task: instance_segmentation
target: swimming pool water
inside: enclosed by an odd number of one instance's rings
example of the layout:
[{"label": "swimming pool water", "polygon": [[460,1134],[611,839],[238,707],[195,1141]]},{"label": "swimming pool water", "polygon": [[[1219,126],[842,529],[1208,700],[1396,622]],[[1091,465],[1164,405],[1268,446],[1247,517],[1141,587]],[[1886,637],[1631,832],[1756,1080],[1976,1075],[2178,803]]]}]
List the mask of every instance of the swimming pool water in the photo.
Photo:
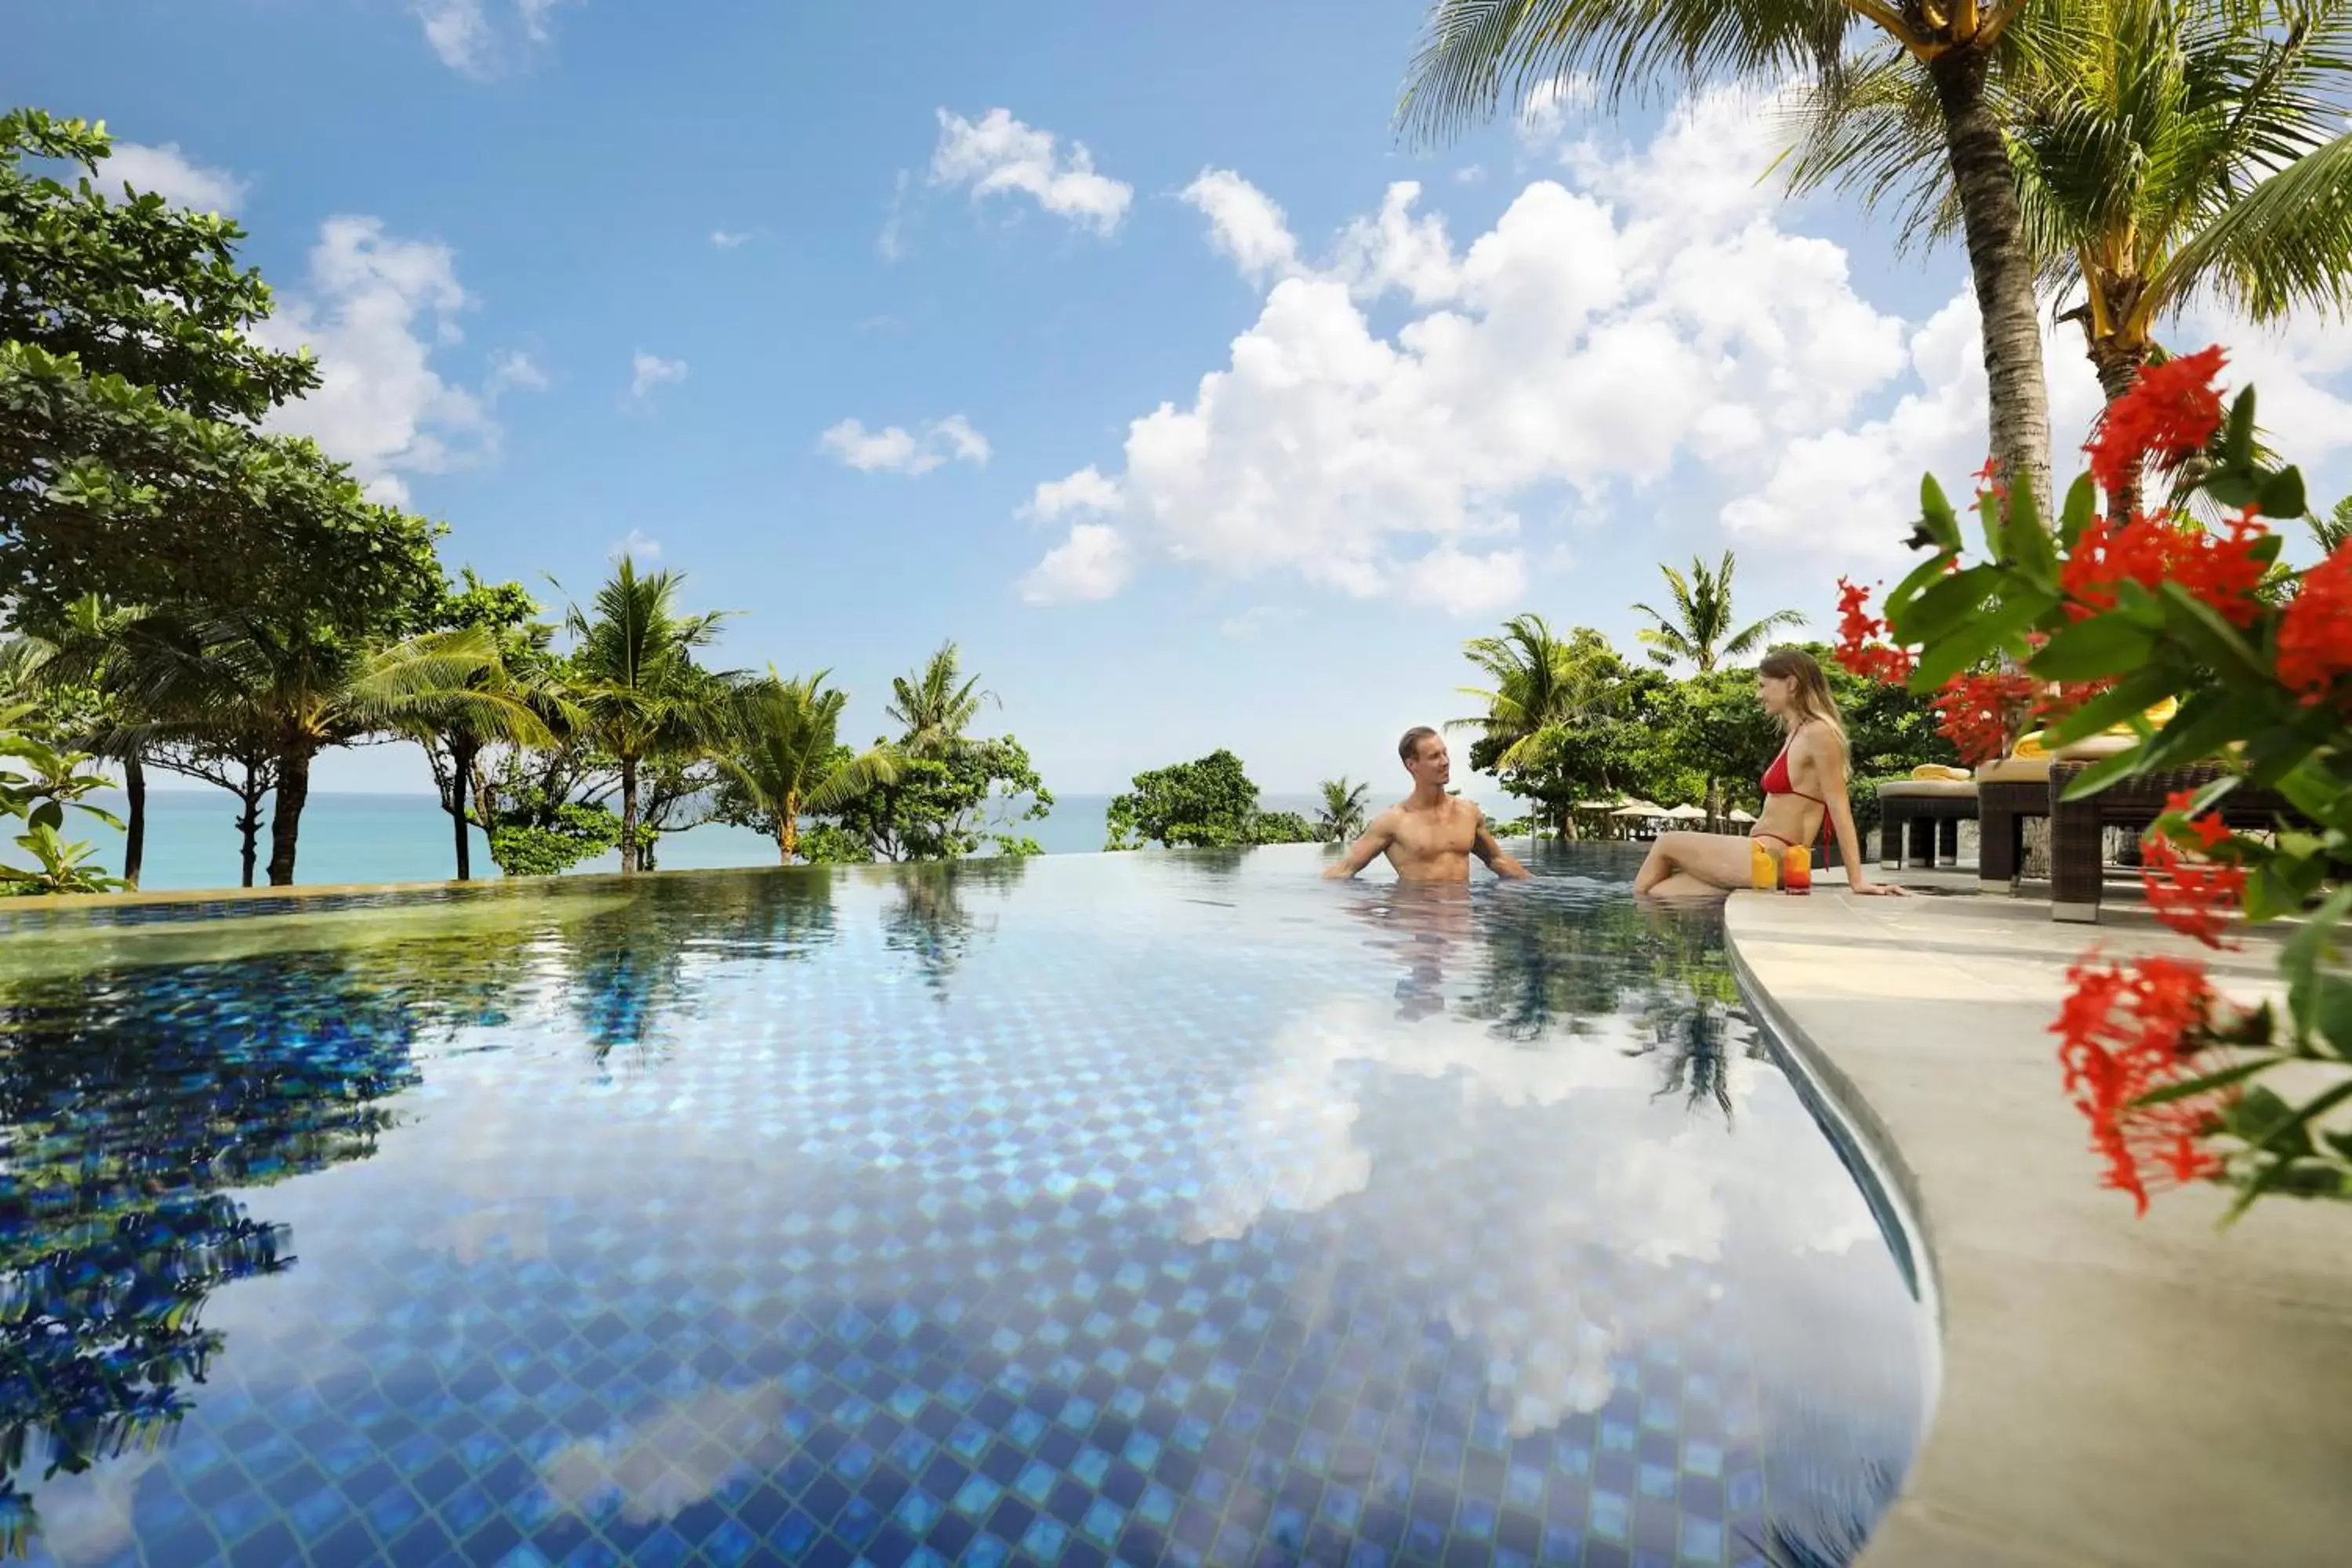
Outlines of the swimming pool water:
[{"label": "swimming pool water", "polygon": [[1540,857],[1538,881],[1450,892],[1319,882],[1317,849],[1089,858],[922,870],[777,871],[501,888],[428,900],[364,898],[107,923],[0,915],[0,1497],[13,1549],[36,1563],[1208,1563],[1720,1564],[1844,1562],[1908,1465],[1932,1393],[1932,1335],[1898,1251],[1730,984],[1717,915],[1637,910],[1621,849],[1570,847]]}]

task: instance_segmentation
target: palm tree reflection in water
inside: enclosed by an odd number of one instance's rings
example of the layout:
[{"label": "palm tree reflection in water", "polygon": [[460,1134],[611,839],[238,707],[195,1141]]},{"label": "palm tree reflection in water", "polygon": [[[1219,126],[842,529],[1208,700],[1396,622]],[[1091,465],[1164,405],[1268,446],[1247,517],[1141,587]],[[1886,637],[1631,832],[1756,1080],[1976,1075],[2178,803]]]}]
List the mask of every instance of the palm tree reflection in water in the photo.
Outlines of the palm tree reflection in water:
[{"label": "palm tree reflection in water", "polygon": [[893,879],[897,900],[884,917],[885,942],[889,949],[908,954],[941,1005],[948,1001],[947,982],[967,957],[975,939],[991,935],[996,928],[995,915],[975,916],[964,900],[966,889],[983,889],[1002,894],[1021,881],[1027,869],[1026,858],[1012,856],[911,865],[898,868]]},{"label": "palm tree reflection in water", "polygon": [[1732,1026],[1747,1021],[1722,944],[1719,917],[1712,912],[1641,908],[1612,885],[1580,879],[1539,877],[1532,882],[1477,888],[1449,884],[1381,884],[1351,905],[1352,913],[1379,929],[1370,944],[1393,953],[1403,972],[1396,984],[1397,1018],[1411,1023],[1447,1012],[1486,1023],[1494,1036],[1530,1047],[1552,1037],[1618,1031],[1628,1014],[1640,1017],[1646,1038],[1624,1054],[1659,1057],[1663,1073],[1655,1100],[1683,1092],[1690,1110],[1709,1103],[1732,1121],[1731,1058],[1763,1058],[1769,1050],[1759,1033]]}]

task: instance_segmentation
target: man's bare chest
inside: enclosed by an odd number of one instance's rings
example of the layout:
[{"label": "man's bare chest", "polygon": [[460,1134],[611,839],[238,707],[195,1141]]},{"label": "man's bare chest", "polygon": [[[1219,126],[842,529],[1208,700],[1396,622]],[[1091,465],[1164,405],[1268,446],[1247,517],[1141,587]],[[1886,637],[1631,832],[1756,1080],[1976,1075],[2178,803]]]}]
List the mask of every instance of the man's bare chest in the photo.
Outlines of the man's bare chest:
[{"label": "man's bare chest", "polygon": [[1444,814],[1403,815],[1393,835],[1397,845],[1410,853],[1425,855],[1468,852],[1475,841],[1476,818],[1473,813],[1451,811]]}]

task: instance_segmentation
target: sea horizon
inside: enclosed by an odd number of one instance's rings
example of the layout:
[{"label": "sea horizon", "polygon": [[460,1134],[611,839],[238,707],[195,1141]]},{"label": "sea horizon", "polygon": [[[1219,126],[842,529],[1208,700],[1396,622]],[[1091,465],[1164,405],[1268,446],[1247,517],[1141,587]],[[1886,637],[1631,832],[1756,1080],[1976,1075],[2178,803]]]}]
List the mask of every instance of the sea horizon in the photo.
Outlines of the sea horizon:
[{"label": "sea horizon", "polygon": [[[305,804],[297,867],[297,885],[365,884],[446,880],[457,875],[453,827],[436,795],[423,793],[318,791]],[[237,799],[224,790],[150,788],[142,891],[191,891],[236,888],[240,879]],[[774,840],[743,828],[710,822],[663,837],[656,852],[660,870],[753,868],[778,864]],[[1058,795],[1048,817],[1036,822],[1005,822],[1002,830],[1035,838],[1049,856],[1102,852],[1113,794]],[[67,826],[66,837],[92,844],[99,868],[114,876],[122,870],[122,835],[82,816]],[[1314,816],[1321,802],[1318,794],[1268,793],[1260,797],[1263,809]],[[478,880],[500,877],[481,829],[468,825],[473,875]],[[570,875],[617,871],[617,853],[582,862]],[[268,846],[267,802],[255,880],[265,881]],[[103,791],[92,801],[121,816],[125,807],[120,791]]]}]

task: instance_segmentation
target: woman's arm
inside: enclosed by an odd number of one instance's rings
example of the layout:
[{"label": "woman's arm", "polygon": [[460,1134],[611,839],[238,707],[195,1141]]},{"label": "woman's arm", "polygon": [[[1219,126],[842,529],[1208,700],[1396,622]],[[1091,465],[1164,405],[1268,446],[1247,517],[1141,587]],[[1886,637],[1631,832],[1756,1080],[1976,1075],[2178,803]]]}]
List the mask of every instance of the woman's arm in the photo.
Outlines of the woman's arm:
[{"label": "woman's arm", "polygon": [[1863,841],[1855,826],[1851,806],[1843,746],[1834,738],[1819,731],[1803,738],[1804,747],[1811,752],[1816,775],[1822,782],[1821,795],[1834,827],[1846,872],[1848,891],[1864,895],[1900,895],[1905,891],[1898,885],[1869,883],[1864,874]]}]

